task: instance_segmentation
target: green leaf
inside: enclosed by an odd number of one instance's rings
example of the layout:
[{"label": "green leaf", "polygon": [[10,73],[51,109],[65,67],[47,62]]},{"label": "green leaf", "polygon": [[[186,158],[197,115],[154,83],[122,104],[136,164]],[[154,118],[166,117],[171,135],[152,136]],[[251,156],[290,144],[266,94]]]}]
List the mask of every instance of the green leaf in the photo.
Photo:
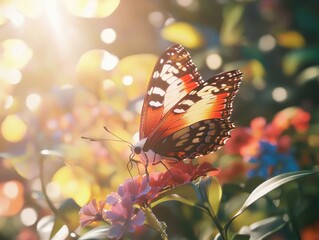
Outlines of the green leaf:
[{"label": "green leaf", "polygon": [[216,177],[208,177],[206,178],[202,178],[200,182],[198,183],[198,187],[202,197],[202,201],[203,200],[208,203],[216,214],[219,208],[222,192],[221,187]]},{"label": "green leaf", "polygon": [[84,240],[101,239],[107,239],[108,234],[109,230],[109,227],[107,226],[99,226],[101,227],[97,227],[91,230],[86,233],[81,237],[77,240]]},{"label": "green leaf", "polygon": [[223,44],[228,45],[233,45],[239,42],[241,38],[243,29],[240,23],[245,9],[244,5],[240,4],[228,4],[223,10],[223,23],[221,27],[221,40]]},{"label": "green leaf", "polygon": [[249,193],[244,193],[245,192],[232,196],[225,201],[223,205],[223,209],[225,216],[228,216],[228,218],[232,216],[233,216],[234,213],[240,209],[244,202],[245,202],[249,195]]},{"label": "green leaf", "polygon": [[303,66],[305,66],[310,65],[308,64],[314,65],[318,64],[319,52],[319,48],[315,47],[307,47],[309,48],[305,48],[297,49],[293,51],[288,51],[290,52],[284,56],[283,61],[283,70],[286,75],[290,76],[297,73]]},{"label": "green leaf", "polygon": [[234,236],[233,234],[232,240],[252,240],[251,236],[248,234],[235,234]]},{"label": "green leaf", "polygon": [[319,173],[315,171],[298,171],[300,172],[295,172],[285,173],[274,177],[268,180],[261,184],[249,195],[247,199],[242,206],[226,225],[225,227],[226,231],[228,227],[231,222],[237,217],[245,211],[248,207],[259,199],[267,194],[271,191],[279,187],[288,182],[296,180],[303,177],[308,176]]},{"label": "green leaf", "polygon": [[195,206],[198,201],[198,195],[197,190],[193,183],[188,183],[171,189],[163,193],[153,200],[151,204],[150,205],[152,208],[160,203],[168,201],[172,201],[172,200],[181,202],[190,206]]},{"label": "green leaf", "polygon": [[68,199],[62,203],[58,210],[58,214],[55,219],[54,225],[52,230],[50,239],[66,227],[67,227],[68,231],[68,232],[72,232],[79,227],[79,214],[80,206],[72,199]]},{"label": "green leaf", "polygon": [[262,240],[285,227],[286,226],[288,222],[284,220],[283,216],[274,216],[276,217],[272,217],[256,222],[252,224],[248,227],[242,228],[240,231],[241,234],[246,234],[250,235],[250,239],[253,240]]},{"label": "green leaf", "polygon": [[318,79],[319,75],[319,66],[317,65],[315,66],[313,66],[306,68],[299,73],[296,78],[296,82],[298,85],[302,85],[308,82],[309,81]]}]

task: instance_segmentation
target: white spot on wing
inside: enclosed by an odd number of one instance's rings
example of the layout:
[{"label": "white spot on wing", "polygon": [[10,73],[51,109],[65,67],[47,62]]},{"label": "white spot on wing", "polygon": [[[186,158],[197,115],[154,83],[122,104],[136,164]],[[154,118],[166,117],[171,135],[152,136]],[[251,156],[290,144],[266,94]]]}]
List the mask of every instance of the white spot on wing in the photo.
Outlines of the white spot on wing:
[{"label": "white spot on wing", "polygon": [[173,67],[172,71],[174,74],[178,74],[179,72],[179,70]]},{"label": "white spot on wing", "polygon": [[172,66],[168,64],[164,64],[161,72],[160,76],[163,76],[168,70],[168,69]]},{"label": "white spot on wing", "polygon": [[146,93],[149,95],[151,95],[153,91],[153,87],[151,87],[149,91]]},{"label": "white spot on wing", "polygon": [[162,89],[158,87],[155,87],[152,92],[153,94],[157,94],[161,96],[164,96],[165,95],[165,91]]},{"label": "white spot on wing", "polygon": [[154,79],[159,77],[159,73],[160,72],[156,71],[153,73],[153,77]]},{"label": "white spot on wing", "polygon": [[177,80],[178,78],[174,76],[173,76],[169,78],[168,77],[167,82],[169,84],[171,84]]},{"label": "white spot on wing", "polygon": [[184,113],[186,111],[182,109],[176,109],[172,112],[179,114],[180,113]]},{"label": "white spot on wing", "polygon": [[158,101],[150,101],[149,104],[151,107],[161,107],[163,104]]},{"label": "white spot on wing", "polygon": [[161,75],[161,77],[163,81],[168,81],[166,80],[173,76],[173,74],[172,73],[168,73],[166,74]]},{"label": "white spot on wing", "polygon": [[190,100],[191,99],[187,99],[183,101],[182,104],[186,105],[191,106],[194,104],[194,101]]}]

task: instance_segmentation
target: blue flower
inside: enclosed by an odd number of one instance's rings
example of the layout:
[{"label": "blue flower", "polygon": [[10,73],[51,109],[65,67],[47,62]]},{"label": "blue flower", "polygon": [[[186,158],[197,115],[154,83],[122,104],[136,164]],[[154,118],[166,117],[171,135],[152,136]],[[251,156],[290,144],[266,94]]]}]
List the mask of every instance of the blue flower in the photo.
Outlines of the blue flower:
[{"label": "blue flower", "polygon": [[259,144],[260,147],[258,156],[253,157],[249,159],[249,162],[255,165],[255,168],[248,172],[248,177],[260,176],[261,177],[267,179],[282,173],[290,172],[300,170],[294,157],[290,152],[282,153],[278,151],[278,146],[265,141],[260,141]]}]

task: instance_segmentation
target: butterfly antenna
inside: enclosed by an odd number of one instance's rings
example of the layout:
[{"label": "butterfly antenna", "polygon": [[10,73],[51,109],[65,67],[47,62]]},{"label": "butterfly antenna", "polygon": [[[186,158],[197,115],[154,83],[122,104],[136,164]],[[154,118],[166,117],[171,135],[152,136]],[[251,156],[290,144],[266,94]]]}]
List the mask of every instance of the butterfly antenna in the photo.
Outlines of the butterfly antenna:
[{"label": "butterfly antenna", "polygon": [[118,141],[124,142],[128,144],[129,144],[129,145],[132,149],[134,147],[133,144],[126,140],[120,137],[112,132],[105,126],[104,127],[105,131],[109,133],[118,139]]},{"label": "butterfly antenna", "polygon": [[[81,136],[82,139],[84,139],[92,141],[112,141],[123,142],[122,140],[118,139],[110,139],[96,138]],[[125,143],[127,143],[126,141]]]}]

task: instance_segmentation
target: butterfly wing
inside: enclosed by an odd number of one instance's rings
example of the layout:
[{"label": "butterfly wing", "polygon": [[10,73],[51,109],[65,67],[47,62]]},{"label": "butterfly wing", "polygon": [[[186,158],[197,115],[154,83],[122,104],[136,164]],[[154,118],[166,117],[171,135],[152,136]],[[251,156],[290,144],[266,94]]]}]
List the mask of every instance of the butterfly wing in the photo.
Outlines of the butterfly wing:
[{"label": "butterfly wing", "polygon": [[223,121],[219,119],[207,119],[195,123],[189,126],[185,127],[162,139],[155,145],[153,151],[157,153],[170,159],[182,160],[187,158],[192,159],[198,156],[205,155],[215,151],[224,145],[226,141],[230,136],[230,132],[234,127],[233,123],[227,120]]},{"label": "butterfly wing", "polygon": [[[147,139],[144,145],[144,151],[151,149],[155,152],[163,156],[169,156],[174,155],[179,160],[186,156],[192,157],[206,154],[209,152],[214,151],[219,147],[223,145],[225,141],[229,136],[229,131],[233,128],[233,124],[229,119],[232,111],[233,99],[238,90],[242,77],[242,72],[235,70],[216,75],[207,81],[201,84],[192,90],[175,104],[166,114],[158,126]],[[195,135],[200,134],[211,139],[210,141],[205,141],[205,139]],[[184,134],[190,139],[182,141]],[[171,145],[166,145],[169,141]],[[189,146],[189,150],[185,149]]]},{"label": "butterfly wing", "polygon": [[159,124],[164,116],[178,101],[203,82],[202,78],[198,72],[196,67],[192,61],[189,53],[180,45],[174,45],[166,50],[161,56],[157,62],[153,71],[150,82],[148,86],[142,109],[140,127],[140,139],[142,139],[149,136]]}]

